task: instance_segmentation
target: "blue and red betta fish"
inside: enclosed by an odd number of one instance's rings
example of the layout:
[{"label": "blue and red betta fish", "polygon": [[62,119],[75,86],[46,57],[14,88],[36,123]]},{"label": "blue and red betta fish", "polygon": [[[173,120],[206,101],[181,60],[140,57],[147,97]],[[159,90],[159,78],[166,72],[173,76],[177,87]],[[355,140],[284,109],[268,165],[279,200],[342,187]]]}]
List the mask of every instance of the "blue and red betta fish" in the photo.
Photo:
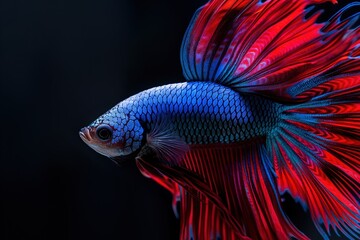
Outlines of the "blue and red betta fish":
[{"label": "blue and red betta fish", "polygon": [[[92,123],[80,131],[80,136],[91,148],[115,161],[132,157],[143,174],[153,179],[172,193],[175,213],[179,215],[181,224],[180,239],[309,239],[291,221],[282,209],[281,197],[286,191],[308,211],[317,230],[324,239],[329,239],[331,232],[349,239],[360,239],[360,214],[359,210],[360,188],[360,28],[357,23],[360,17],[359,2],[349,4],[324,23],[317,23],[320,12],[313,11],[309,5],[325,2],[320,0],[212,0],[197,11],[185,35],[181,50],[181,63],[186,81],[153,88],[139,93],[121,102]],[[176,212],[178,203],[180,211]]]}]

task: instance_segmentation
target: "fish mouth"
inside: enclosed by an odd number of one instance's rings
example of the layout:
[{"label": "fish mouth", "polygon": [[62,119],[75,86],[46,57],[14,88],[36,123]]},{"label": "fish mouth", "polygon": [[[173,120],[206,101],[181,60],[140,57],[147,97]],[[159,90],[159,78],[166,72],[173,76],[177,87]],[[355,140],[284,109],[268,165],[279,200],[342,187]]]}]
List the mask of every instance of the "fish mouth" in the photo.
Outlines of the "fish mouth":
[{"label": "fish mouth", "polygon": [[79,132],[79,135],[82,140],[87,143],[89,143],[91,141],[91,137],[89,128],[87,127],[82,128]]}]

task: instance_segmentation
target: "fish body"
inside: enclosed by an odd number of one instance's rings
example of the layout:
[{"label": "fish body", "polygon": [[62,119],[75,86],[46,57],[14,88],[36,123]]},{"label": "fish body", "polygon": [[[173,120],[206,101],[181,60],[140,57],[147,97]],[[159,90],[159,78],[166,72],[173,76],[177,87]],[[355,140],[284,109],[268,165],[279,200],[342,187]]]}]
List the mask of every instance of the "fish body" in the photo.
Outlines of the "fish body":
[{"label": "fish body", "polygon": [[[283,193],[289,193],[305,210],[310,212],[311,219],[320,236],[328,240],[333,231],[348,239],[360,239],[360,44],[360,28],[356,23],[360,17],[360,12],[350,11],[359,7],[360,3],[349,3],[325,23],[316,23],[318,13],[313,14],[310,5],[325,2],[320,0],[271,0],[265,1],[243,0],[211,0],[196,12],[185,35],[181,50],[181,62],[186,82],[166,85],[143,91],[121,102],[80,131],[80,137],[94,150],[116,161],[123,159],[134,159],[142,174],[151,178],[173,194],[173,208],[181,223],[180,239],[231,239],[310,239],[296,227],[282,209],[281,198]],[[176,211],[179,203],[181,212]]]},{"label": "fish body", "polygon": [[[139,121],[144,128],[146,132],[151,132],[158,127],[163,122],[169,124],[160,126],[173,129],[175,135],[188,144],[205,144],[230,143],[251,140],[252,138],[263,137],[275,127],[280,111],[280,104],[273,102],[262,97],[243,94],[236,92],[231,89],[215,83],[199,82],[190,82],[186,83],[177,83],[153,88],[139,93],[123,101],[117,105],[102,117],[97,120],[93,123],[94,126],[104,123],[113,116],[120,118],[114,121],[121,122],[120,117],[125,114]],[[134,131],[135,123],[123,129],[125,135],[129,136],[129,132]],[[160,130],[166,131],[166,129],[157,129]],[[135,144],[135,148],[140,145]]]}]

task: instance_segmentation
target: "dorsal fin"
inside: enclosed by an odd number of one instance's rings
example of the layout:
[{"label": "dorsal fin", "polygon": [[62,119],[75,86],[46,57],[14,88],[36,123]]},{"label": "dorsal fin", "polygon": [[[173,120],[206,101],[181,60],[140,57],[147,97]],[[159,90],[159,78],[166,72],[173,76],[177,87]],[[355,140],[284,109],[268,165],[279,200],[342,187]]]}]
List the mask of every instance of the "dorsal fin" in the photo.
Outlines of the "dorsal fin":
[{"label": "dorsal fin", "polygon": [[307,101],[301,95],[302,87],[289,93],[289,88],[297,84],[316,78],[319,83],[325,73],[333,72],[334,67],[338,64],[351,59],[358,64],[359,59],[351,55],[358,52],[360,28],[353,26],[359,17],[360,13],[356,12],[350,17],[342,17],[343,13],[354,7],[358,7],[359,3],[350,4],[342,9],[326,23],[316,23],[319,12],[305,19],[305,15],[310,11],[307,5],[325,2],[318,0],[294,0],[262,1],[246,0],[242,1],[232,0],[212,0],[197,11],[184,37],[181,52],[181,61],[185,78],[189,81],[212,81],[232,88],[240,92],[248,92],[262,95],[280,101]]}]

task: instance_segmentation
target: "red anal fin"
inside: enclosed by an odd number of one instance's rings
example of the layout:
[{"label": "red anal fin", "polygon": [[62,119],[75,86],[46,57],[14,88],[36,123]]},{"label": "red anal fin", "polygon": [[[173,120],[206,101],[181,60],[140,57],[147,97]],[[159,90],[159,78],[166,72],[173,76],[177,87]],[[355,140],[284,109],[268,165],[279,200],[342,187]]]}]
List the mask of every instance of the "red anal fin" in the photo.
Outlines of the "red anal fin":
[{"label": "red anal fin", "polygon": [[189,151],[177,166],[170,166],[160,163],[142,161],[141,165],[149,171],[158,171],[183,187],[181,195],[181,235],[179,239],[283,239],[294,237],[298,239],[307,239],[290,221],[281,210],[279,194],[276,185],[271,163],[264,144],[264,139],[258,142],[214,145],[201,145],[191,146]]}]

